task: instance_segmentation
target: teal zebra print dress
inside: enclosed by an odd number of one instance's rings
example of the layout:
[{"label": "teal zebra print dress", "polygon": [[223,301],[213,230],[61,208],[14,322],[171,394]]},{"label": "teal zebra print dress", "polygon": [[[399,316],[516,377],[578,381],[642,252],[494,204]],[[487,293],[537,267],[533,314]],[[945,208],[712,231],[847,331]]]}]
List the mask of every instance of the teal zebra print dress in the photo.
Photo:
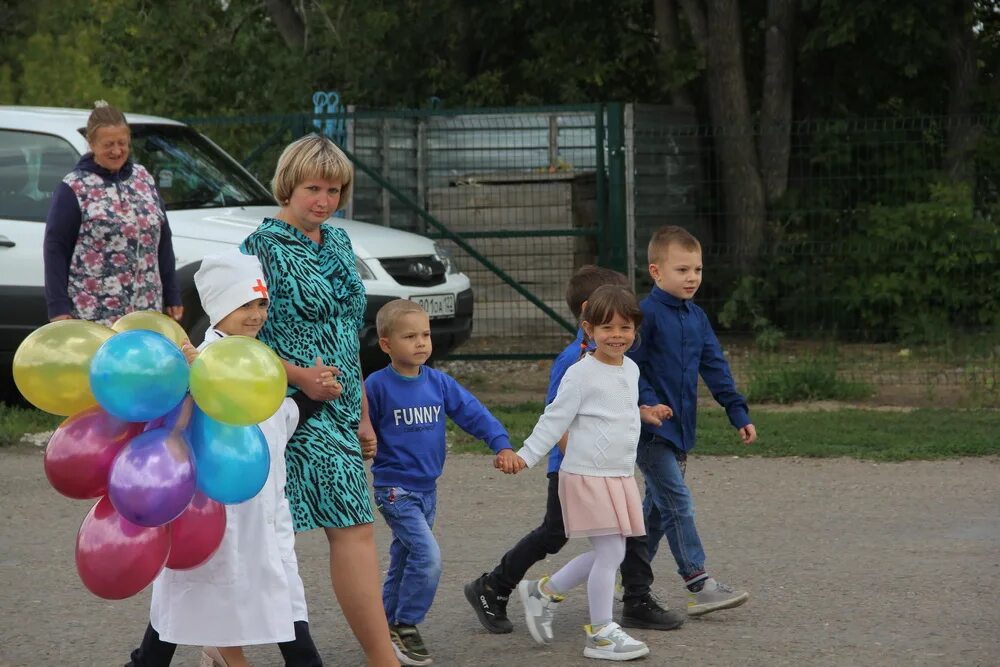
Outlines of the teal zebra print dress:
[{"label": "teal zebra print dress", "polygon": [[303,367],[313,366],[317,356],[341,370],[342,397],[329,402],[297,428],[286,449],[287,480],[286,491],[296,532],[322,527],[343,527],[374,522],[366,475],[357,434],[361,411],[362,378],[359,357],[359,332],[366,304],[364,287],[356,269],[354,252],[346,232],[327,223],[321,226],[322,243],[318,244],[287,223],[268,217],[241,245],[242,252],[258,256],[268,283],[270,302],[269,316],[258,337],[285,360]]}]

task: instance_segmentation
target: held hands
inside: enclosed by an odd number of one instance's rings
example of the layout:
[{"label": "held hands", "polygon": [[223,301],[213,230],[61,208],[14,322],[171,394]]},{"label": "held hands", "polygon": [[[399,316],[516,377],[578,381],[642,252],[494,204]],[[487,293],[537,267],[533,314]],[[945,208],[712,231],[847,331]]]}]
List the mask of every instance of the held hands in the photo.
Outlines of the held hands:
[{"label": "held hands", "polygon": [[515,474],[525,468],[526,464],[523,459],[516,455],[512,449],[504,449],[497,453],[493,463],[494,467],[506,474]]},{"label": "held hands", "polygon": [[335,400],[341,396],[343,388],[336,378],[340,373],[339,369],[334,366],[325,365],[321,357],[316,357],[315,363],[313,367],[299,370],[299,388],[311,399],[318,401],[324,401]]},{"label": "held hands", "polygon": [[643,423],[655,426],[661,426],[663,420],[672,418],[673,412],[669,406],[662,404],[658,404],[653,406],[643,405],[639,406],[640,414],[640,418]]},{"label": "held hands", "polygon": [[165,306],[164,311],[167,315],[176,321],[179,322],[183,319],[183,311],[184,309],[182,305],[177,305],[175,306]]},{"label": "held hands", "polygon": [[749,424],[737,430],[744,445],[750,445],[756,440],[757,436],[756,430],[753,424]]},{"label": "held hands", "polygon": [[359,441],[361,446],[362,456],[363,460],[369,460],[375,458],[377,451],[377,438],[373,427],[369,419],[363,419],[359,425],[358,432]]}]

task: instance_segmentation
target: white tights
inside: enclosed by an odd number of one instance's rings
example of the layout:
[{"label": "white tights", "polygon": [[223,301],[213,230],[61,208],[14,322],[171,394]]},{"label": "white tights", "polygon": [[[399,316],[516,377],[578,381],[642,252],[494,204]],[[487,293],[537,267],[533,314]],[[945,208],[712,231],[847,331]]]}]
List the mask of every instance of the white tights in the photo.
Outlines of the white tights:
[{"label": "white tights", "polygon": [[561,594],[567,592],[586,580],[591,624],[595,626],[611,622],[613,615],[613,598],[616,573],[624,558],[626,538],[619,534],[589,537],[593,549],[576,557],[551,576],[550,585],[553,591]]}]

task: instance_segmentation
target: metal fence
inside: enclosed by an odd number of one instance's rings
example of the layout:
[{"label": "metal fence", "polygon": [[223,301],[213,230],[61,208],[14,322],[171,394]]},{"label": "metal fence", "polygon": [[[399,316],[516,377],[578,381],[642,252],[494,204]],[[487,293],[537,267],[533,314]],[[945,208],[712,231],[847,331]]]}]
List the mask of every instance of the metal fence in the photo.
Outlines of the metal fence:
[{"label": "metal fence", "polygon": [[[559,352],[573,323],[563,300],[565,282],[579,265],[595,262],[629,272],[641,294],[649,287],[645,247],[652,230],[664,224],[683,224],[703,241],[706,272],[698,302],[712,315],[739,377],[769,382],[790,372],[832,374],[843,381],[906,386],[957,385],[996,400],[1000,349],[1000,130],[1000,115],[799,122],[790,128],[787,192],[765,208],[761,248],[748,261],[732,232],[743,211],[731,195],[719,166],[720,143],[733,136],[727,130],[698,124],[691,109],[612,104],[530,109],[381,112],[348,112],[334,116],[345,132],[343,143],[358,167],[351,218],[427,234],[453,246],[460,268],[472,278],[476,300],[474,338],[454,355],[467,358],[540,358]],[[240,159],[265,182],[283,145],[331,116],[302,115],[191,120],[193,124]],[[947,146],[959,131],[975,138],[974,147],[957,163]],[[756,145],[763,136],[758,128],[751,139]]]}]

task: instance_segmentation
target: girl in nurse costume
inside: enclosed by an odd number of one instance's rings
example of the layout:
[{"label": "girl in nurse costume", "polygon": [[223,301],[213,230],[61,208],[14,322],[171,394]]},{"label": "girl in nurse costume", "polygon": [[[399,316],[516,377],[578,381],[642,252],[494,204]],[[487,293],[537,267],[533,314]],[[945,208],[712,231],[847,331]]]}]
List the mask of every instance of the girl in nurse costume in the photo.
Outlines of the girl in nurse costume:
[{"label": "girl in nurse costume", "polygon": [[[203,645],[202,666],[242,667],[247,664],[241,646],[277,643],[287,666],[311,667],[323,664],[309,633],[306,602],[296,559],[291,515],[284,491],[286,477],[284,449],[299,421],[306,419],[321,406],[298,391],[284,401],[274,416],[259,424],[270,449],[271,468],[266,483],[258,495],[243,503],[226,506],[226,531],[218,551],[200,567],[182,571],[165,569],[153,584],[150,618],[141,646],[132,653],[128,667],[169,666],[177,644]],[[205,258],[194,280],[211,325],[199,350],[226,335],[255,336],[267,318],[268,301],[263,272],[257,258],[233,251]],[[329,372],[316,380],[336,391],[337,383]],[[190,360],[198,353],[187,343],[185,351]]]}]

